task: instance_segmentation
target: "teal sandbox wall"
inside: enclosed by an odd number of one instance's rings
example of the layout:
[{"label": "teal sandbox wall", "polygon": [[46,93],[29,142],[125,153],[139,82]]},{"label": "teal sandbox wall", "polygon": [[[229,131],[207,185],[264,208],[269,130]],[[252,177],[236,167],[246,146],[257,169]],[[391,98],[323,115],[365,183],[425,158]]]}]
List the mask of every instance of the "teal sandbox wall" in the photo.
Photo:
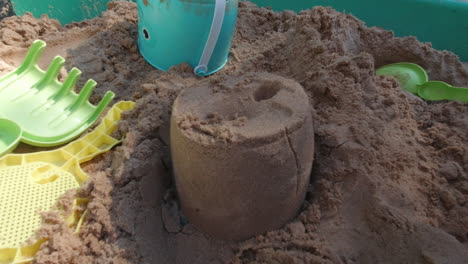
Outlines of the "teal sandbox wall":
[{"label": "teal sandbox wall", "polygon": [[[271,7],[275,10],[290,10],[299,11],[319,5],[332,7],[338,10],[353,14],[370,26],[379,26],[389,30],[393,30],[397,36],[416,36],[419,40],[432,43],[435,48],[449,50],[460,56],[463,61],[468,61],[468,0],[362,0],[358,1],[346,0],[254,0],[258,5]],[[28,11],[37,16],[47,14],[51,17],[59,20],[64,24],[91,18],[96,16],[106,9],[108,0],[12,0],[16,13],[23,14]]]}]

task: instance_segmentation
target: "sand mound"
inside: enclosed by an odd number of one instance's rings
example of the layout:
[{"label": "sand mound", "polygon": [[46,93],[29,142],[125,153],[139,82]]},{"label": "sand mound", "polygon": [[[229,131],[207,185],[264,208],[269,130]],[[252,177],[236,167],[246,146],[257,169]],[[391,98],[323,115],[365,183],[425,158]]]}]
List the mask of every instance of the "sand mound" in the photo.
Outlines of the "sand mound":
[{"label": "sand mound", "polygon": [[125,117],[119,129],[128,135],[122,145],[85,168],[93,176],[80,193],[91,198],[87,223],[77,237],[50,215],[40,235],[50,239],[38,254],[36,263],[345,263],[465,263],[468,258],[468,174],[468,105],[457,102],[443,102],[429,103],[402,91],[393,78],[375,77],[375,68],[388,63],[404,61],[415,62],[427,69],[431,78],[448,82],[455,85],[468,87],[468,71],[452,53],[435,50],[413,38],[394,38],[392,33],[376,28],[368,28],[354,17],[321,7],[295,15],[291,12],[278,13],[242,2],[230,61],[224,70],[207,79],[221,83],[228,79],[254,72],[268,72],[297,81],[304,87],[314,110],[315,132],[315,160],[305,202],[298,217],[284,227],[238,244],[215,240],[197,231],[181,212],[174,187],[169,149],[169,123],[172,105],[177,95],[186,88],[206,81],[194,78],[188,65],[180,65],[165,73],[157,71],[140,57],[136,44],[137,9],[134,4],[117,2],[100,18],[61,27],[55,21],[44,18],[37,20],[28,15],[4,19],[0,24],[0,74],[10,70],[36,37],[48,41],[50,54],[59,53],[67,57],[67,67],[76,66],[83,70],[83,79],[92,78],[99,82],[95,101],[108,90],[116,92],[119,99],[137,100],[137,107]]}]

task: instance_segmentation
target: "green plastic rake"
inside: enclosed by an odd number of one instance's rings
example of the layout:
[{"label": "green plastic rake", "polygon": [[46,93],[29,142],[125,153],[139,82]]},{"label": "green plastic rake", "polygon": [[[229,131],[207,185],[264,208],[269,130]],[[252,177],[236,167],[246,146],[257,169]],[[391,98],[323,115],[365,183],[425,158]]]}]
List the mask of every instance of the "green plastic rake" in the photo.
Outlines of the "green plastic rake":
[{"label": "green plastic rake", "polygon": [[[57,79],[60,70],[65,63],[65,59],[59,56],[55,57],[46,72],[37,67],[37,61],[47,45],[44,41],[36,40],[30,48],[23,63],[19,68],[0,79],[0,128],[3,122],[8,123],[7,127],[12,127],[14,122],[22,129],[7,129],[0,133],[0,156],[12,150],[19,141],[36,146],[57,146],[70,141],[77,137],[95,122],[115,96],[112,92],[108,91],[97,106],[92,105],[88,100],[97,83],[93,80],[88,80],[78,95],[73,89],[82,72],[76,68],[72,69],[65,81],[61,83]],[[7,131],[15,131],[16,135],[12,135]]]}]

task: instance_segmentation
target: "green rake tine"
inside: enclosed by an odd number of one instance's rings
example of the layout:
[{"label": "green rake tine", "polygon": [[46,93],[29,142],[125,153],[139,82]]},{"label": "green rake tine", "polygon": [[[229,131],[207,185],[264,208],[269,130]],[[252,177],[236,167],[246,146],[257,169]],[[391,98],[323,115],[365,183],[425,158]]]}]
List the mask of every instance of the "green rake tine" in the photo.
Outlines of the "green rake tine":
[{"label": "green rake tine", "polygon": [[[0,79],[0,91],[6,88],[18,78],[22,76],[28,72],[32,68],[36,67],[36,64],[40,56],[46,47],[46,43],[42,41],[35,41],[31,47],[28,51],[24,60],[21,66],[14,71],[1,78]],[[12,81],[9,79],[13,77]]]},{"label": "green rake tine", "polygon": [[69,73],[69,74],[59,91],[54,95],[53,94],[52,98],[57,101],[69,94],[75,86],[77,82],[81,75],[81,71],[77,68],[73,68]]},{"label": "green rake tine", "polygon": [[91,80],[88,80],[80,92],[77,99],[76,100],[70,108],[70,111],[74,111],[81,107],[89,98],[92,92],[97,85],[97,84],[94,80],[90,79]]},{"label": "green rake tine", "polygon": [[28,51],[22,64],[18,69],[16,72],[19,73],[23,72],[28,69],[35,66],[43,52],[46,46],[46,42],[39,40],[35,40],[32,45]]},{"label": "green rake tine", "polygon": [[44,76],[39,82],[36,86],[38,88],[42,88],[44,87],[53,81],[56,80],[61,68],[62,68],[65,62],[64,58],[60,56],[58,56],[54,58],[54,59],[47,70],[47,71]]},{"label": "green rake tine", "polygon": [[[115,96],[114,92],[108,91],[101,100],[96,108],[93,112],[89,119],[94,120],[98,118],[103,113],[105,109]],[[103,120],[102,122],[104,122]]]},{"label": "green rake tine", "polygon": [[43,89],[52,81],[56,78],[59,72],[65,61],[62,57],[58,56],[56,57],[55,57],[53,61],[49,67],[43,78],[38,81],[37,83],[30,87],[27,87],[27,90],[24,91],[13,98],[12,97],[11,101],[16,101],[21,99],[22,97],[32,93],[37,93],[37,91],[31,88],[35,88],[39,91]]},{"label": "green rake tine", "polygon": [[113,99],[115,96],[114,92],[108,91],[104,96],[97,106],[93,114],[93,116],[95,116],[99,117],[108,105]]}]

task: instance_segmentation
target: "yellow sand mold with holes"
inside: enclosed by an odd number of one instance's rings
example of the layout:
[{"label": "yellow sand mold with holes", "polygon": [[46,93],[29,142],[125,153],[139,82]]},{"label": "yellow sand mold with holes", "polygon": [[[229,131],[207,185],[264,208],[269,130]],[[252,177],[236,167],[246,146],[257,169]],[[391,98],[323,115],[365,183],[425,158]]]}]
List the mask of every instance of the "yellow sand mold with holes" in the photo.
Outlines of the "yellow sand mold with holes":
[{"label": "yellow sand mold with holes", "polygon": [[[24,243],[32,237],[41,224],[41,219],[39,212],[49,210],[63,194],[69,190],[77,188],[89,178],[79,165],[90,160],[98,155],[108,151],[120,141],[110,135],[115,131],[122,112],[134,108],[134,102],[123,101],[116,104],[109,111],[99,126],[90,133],[57,150],[26,154],[11,154],[0,159],[0,264],[9,263],[28,263],[32,261],[34,256],[44,241],[38,241],[34,244],[25,246]],[[71,216],[67,216],[66,220],[70,227],[79,229],[86,213],[75,210]],[[78,205],[87,203],[86,199],[76,199],[75,204],[75,209],[81,207]]]}]

